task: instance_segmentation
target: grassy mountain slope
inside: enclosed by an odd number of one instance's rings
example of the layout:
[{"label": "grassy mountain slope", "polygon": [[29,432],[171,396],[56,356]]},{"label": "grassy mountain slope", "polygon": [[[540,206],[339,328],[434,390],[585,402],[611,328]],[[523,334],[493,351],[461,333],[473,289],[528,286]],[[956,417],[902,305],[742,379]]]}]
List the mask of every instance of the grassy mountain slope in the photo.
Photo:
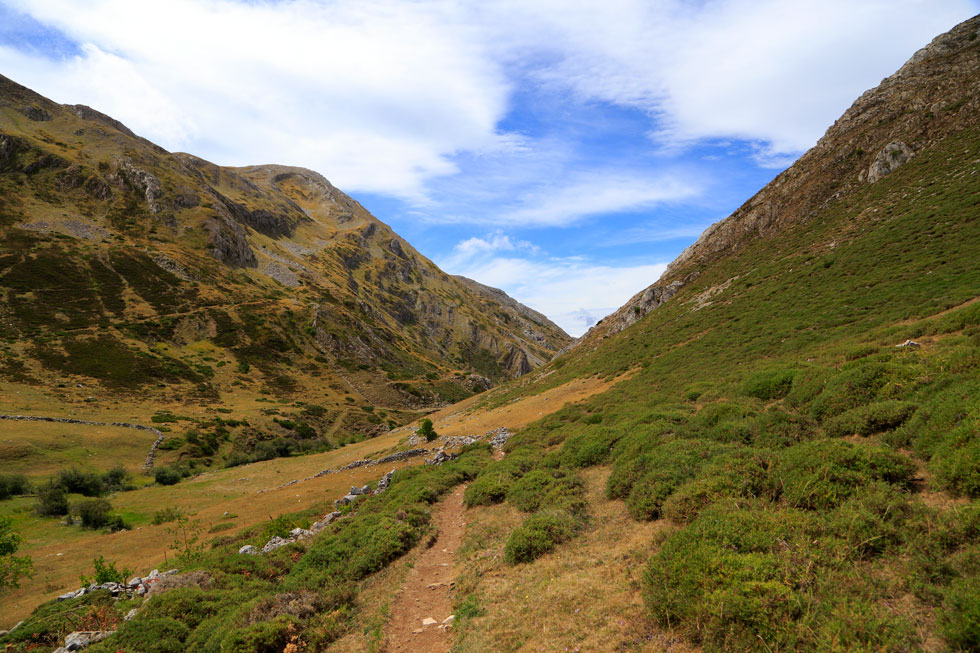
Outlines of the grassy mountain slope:
[{"label": "grassy mountain slope", "polygon": [[[224,169],[188,154],[172,154],[137,136],[116,121],[85,106],[60,106],[5,78],[0,78],[0,348],[0,382],[52,388],[52,403],[106,399],[135,392],[150,405],[265,394],[302,399],[322,408],[313,425],[322,431],[340,423],[344,432],[371,434],[434,407],[453,402],[540,365],[569,340],[559,327],[502,294],[488,294],[442,272],[356,202],[311,170],[271,165]],[[387,416],[351,408],[350,404],[382,407]]]},{"label": "grassy mountain slope", "polygon": [[[621,650],[699,647],[708,650],[975,650],[980,647],[980,415],[975,404],[980,382],[980,125],[976,117],[980,93],[980,19],[972,19],[937,40],[882,86],[864,95],[816,147],[728,220],[713,228],[655,284],[548,366],[488,393],[480,404],[491,410],[585,377],[622,378],[610,390],[540,418],[509,440],[502,461],[477,444],[452,463],[396,476],[389,493],[363,501],[355,515],[311,542],[255,561],[234,554],[249,534],[231,537],[191,564],[209,573],[213,585],[172,591],[147,601],[136,619],[96,650],[116,650],[147,641],[162,642],[160,650],[281,650],[290,643],[320,651],[360,628],[367,636],[379,627],[365,616],[385,609],[358,601],[376,571],[408,550],[427,533],[433,503],[457,483],[466,482],[471,532],[459,551],[455,646],[462,651],[595,648]],[[56,621],[54,603],[27,623],[34,629]]]}]

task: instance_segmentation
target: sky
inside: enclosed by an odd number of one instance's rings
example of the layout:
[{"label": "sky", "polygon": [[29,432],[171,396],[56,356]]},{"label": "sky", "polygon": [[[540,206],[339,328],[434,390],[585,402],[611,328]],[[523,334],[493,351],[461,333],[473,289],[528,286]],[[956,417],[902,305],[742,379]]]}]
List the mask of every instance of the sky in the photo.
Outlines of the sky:
[{"label": "sky", "polygon": [[657,279],[668,263],[712,223],[724,218],[810,147],[862,92],[876,85],[936,36],[980,11],[980,0],[58,0],[0,0],[0,73],[58,102],[89,104],[171,151],[186,151],[225,166],[276,163],[313,168],[351,195],[443,269],[503,289],[518,300],[542,312],[575,337]]}]

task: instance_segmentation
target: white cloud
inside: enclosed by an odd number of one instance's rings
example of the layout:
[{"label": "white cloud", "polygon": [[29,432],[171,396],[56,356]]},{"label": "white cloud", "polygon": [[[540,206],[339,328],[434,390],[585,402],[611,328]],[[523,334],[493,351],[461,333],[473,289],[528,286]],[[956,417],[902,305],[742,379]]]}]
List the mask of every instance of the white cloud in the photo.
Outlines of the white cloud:
[{"label": "white cloud", "polygon": [[280,162],[317,168],[346,190],[367,190],[420,199],[427,179],[457,171],[451,157],[459,150],[492,150],[508,144],[496,129],[506,110],[510,84],[454,3],[432,2],[391,3],[374,0],[323,3],[306,0],[278,3],[238,3],[225,0],[146,2],[107,0],[79,3],[68,0],[8,0],[9,4],[58,29],[83,46],[80,55],[64,62],[0,51],[0,66],[18,81],[62,102],[87,103],[120,119],[136,131],[170,149],[186,149],[228,165]]},{"label": "white cloud", "polygon": [[658,279],[666,268],[666,263],[639,264],[619,266],[597,263],[582,257],[547,257],[537,248],[529,249],[524,256],[509,256],[500,254],[506,247],[486,249],[469,245],[470,240],[459,243],[450,256],[436,263],[451,274],[460,274],[488,285],[502,289],[520,302],[543,313],[573,336],[579,336],[597,321],[615,310],[635,294]]},{"label": "white cloud", "polygon": [[[347,191],[371,191],[397,196],[422,206],[433,199],[433,181],[461,172],[459,155],[511,156],[524,163],[530,151],[546,162],[548,149],[569,150],[575,145],[500,132],[518,85],[546,85],[574,98],[637,108],[650,114],[649,128],[660,145],[678,147],[699,139],[734,138],[758,141],[757,158],[762,165],[778,166],[811,144],[858,94],[892,72],[920,45],[977,10],[972,0],[731,0],[616,0],[571,4],[563,0],[489,0],[469,3],[452,0],[290,0],[279,2],[90,0],[0,0],[81,43],[81,53],[66,62],[0,48],[0,66],[10,77],[60,101],[92,104],[169,149],[184,149],[228,165],[277,162],[314,167]],[[624,179],[590,190],[574,181],[543,186],[540,192],[527,192],[498,219],[515,224],[564,225],[597,213],[642,207],[684,194],[681,180]],[[487,190],[483,196],[513,197],[528,188],[520,184]],[[574,170],[538,166],[529,170],[549,181]],[[483,221],[461,209],[451,219]]]},{"label": "white cloud", "polygon": [[643,109],[655,117],[658,140],[675,145],[698,139],[733,137],[767,142],[762,154],[796,153],[809,147],[859,94],[896,70],[918,47],[976,12],[976,3],[969,0],[787,0],[719,0],[693,3],[682,0],[610,0],[570,8],[565,0],[509,0],[483,5],[491,23],[497,23],[499,13],[510,15],[513,31],[500,47],[548,62],[528,72],[542,82],[570,88],[580,96]]},{"label": "white cloud", "polygon": [[472,237],[459,243],[455,246],[454,251],[458,256],[467,257],[475,254],[502,251],[526,250],[533,253],[539,251],[538,247],[527,241],[513,239],[508,235],[499,230],[482,237]]}]

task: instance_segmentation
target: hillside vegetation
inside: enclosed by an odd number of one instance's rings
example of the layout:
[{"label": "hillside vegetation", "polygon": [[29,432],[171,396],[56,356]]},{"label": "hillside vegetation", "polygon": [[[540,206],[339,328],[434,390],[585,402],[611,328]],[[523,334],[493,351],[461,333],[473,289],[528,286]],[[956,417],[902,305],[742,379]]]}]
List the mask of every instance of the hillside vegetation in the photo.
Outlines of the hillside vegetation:
[{"label": "hillside vegetation", "polygon": [[[384,609],[364,603],[376,574],[429,534],[433,503],[460,483],[475,526],[459,551],[454,646],[461,651],[597,648],[624,650],[688,647],[706,650],[977,650],[980,646],[980,321],[980,112],[980,19],[972,19],[939,38],[881,86],[863,96],[816,147],[728,220],[713,228],[656,283],[545,368],[490,392],[479,404],[488,412],[588,376],[619,380],[611,389],[541,417],[510,439],[500,460],[482,442],[465,448],[455,461],[398,473],[386,493],[368,498],[317,538],[259,557],[236,555],[237,546],[259,542],[253,531],[232,535],[183,563],[182,570],[204,570],[209,580],[152,597],[110,638],[89,650],[227,651],[344,650],[360,631],[364,648],[382,649]],[[33,637],[52,643],[73,610],[92,615],[103,609],[113,625],[129,606],[94,593],[83,604],[49,603],[2,641],[24,651]]]}]

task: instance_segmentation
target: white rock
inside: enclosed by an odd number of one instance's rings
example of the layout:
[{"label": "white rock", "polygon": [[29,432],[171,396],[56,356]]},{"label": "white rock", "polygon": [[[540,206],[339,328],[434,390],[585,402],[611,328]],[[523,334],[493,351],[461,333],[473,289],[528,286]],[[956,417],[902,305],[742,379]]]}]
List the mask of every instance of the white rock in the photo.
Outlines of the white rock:
[{"label": "white rock", "polygon": [[438,623],[436,620],[430,617],[429,617],[422,619],[422,623],[423,627],[435,625]]},{"label": "white rock", "polygon": [[238,553],[245,555],[255,555],[259,553],[258,549],[252,545],[244,545],[239,549]]},{"label": "white rock", "polygon": [[445,619],[443,620],[442,624],[449,625],[453,623],[455,618],[455,616],[454,615],[450,615]]}]

